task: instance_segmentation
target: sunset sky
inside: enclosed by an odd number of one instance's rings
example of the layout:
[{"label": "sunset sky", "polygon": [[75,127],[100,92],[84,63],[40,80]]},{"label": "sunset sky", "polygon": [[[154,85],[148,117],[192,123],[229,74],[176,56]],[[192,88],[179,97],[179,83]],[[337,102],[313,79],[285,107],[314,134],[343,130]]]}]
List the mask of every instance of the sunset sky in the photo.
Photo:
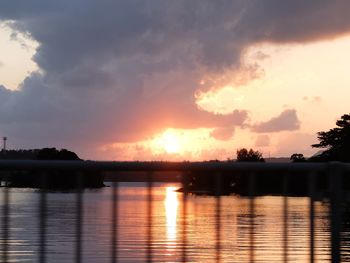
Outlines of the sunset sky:
[{"label": "sunset sky", "polygon": [[199,0],[127,0],[123,1],[99,0],[46,0],[5,0],[0,2],[0,136],[7,136],[9,149],[53,147],[71,149],[84,159],[129,160],[201,160],[234,158],[237,147],[253,148],[262,152],[265,157],[289,156],[297,151],[309,157],[318,151],[309,146],[317,141],[316,132],[334,127],[336,121],[342,114],[349,113],[350,83],[350,0],[295,0],[291,1],[269,0],[229,0],[225,1]]}]

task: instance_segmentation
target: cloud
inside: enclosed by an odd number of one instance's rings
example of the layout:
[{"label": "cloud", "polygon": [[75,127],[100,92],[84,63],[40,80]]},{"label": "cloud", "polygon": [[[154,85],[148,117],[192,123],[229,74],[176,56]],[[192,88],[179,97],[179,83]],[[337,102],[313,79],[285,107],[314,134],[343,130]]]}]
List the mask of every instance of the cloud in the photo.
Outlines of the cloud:
[{"label": "cloud", "polygon": [[209,135],[217,140],[227,141],[231,139],[233,137],[235,129],[231,127],[221,127],[223,128],[218,128],[213,130]]},{"label": "cloud", "polygon": [[322,100],[323,99],[319,96],[315,96],[311,97],[307,96],[304,96],[303,99],[303,101],[307,102],[307,101],[315,103],[320,103]]},{"label": "cloud", "polygon": [[252,126],[251,130],[254,132],[261,133],[268,133],[272,132],[289,131],[298,130],[300,127],[300,122],[299,120],[295,109],[287,109],[282,112],[279,116],[272,118],[266,122],[262,122]]},{"label": "cloud", "polygon": [[259,51],[255,52],[253,55],[252,53],[252,58],[256,60],[260,61],[270,58],[270,55],[267,54],[261,51]]},{"label": "cloud", "polygon": [[257,147],[265,147],[270,146],[270,137],[267,135],[260,135],[256,138],[255,145]]},{"label": "cloud", "polygon": [[[86,155],[93,154],[100,144],[142,140],[168,127],[189,129],[204,127],[221,130],[225,127],[242,126],[247,119],[247,109],[237,109],[230,114],[224,115],[213,114],[199,109],[195,103],[195,94],[200,88],[198,84],[203,77],[230,71],[239,82],[245,82],[261,73],[257,64],[245,65],[241,55],[249,46],[263,42],[288,43],[300,43],[314,41],[348,33],[350,28],[349,1],[334,0],[290,1],[269,0],[263,1],[158,0],[96,1],[91,0],[31,1],[14,0],[0,2],[0,20],[11,21],[12,29],[36,40],[40,44],[33,59],[42,73],[34,73],[25,80],[18,91],[14,92],[0,88],[0,130],[14,140],[17,147],[36,147],[55,145],[77,149]],[[300,125],[294,110],[290,110],[273,119],[254,128],[256,132],[287,130],[296,130]],[[263,54],[257,54],[257,60],[264,58]],[[241,75],[242,69],[249,73]]]}]

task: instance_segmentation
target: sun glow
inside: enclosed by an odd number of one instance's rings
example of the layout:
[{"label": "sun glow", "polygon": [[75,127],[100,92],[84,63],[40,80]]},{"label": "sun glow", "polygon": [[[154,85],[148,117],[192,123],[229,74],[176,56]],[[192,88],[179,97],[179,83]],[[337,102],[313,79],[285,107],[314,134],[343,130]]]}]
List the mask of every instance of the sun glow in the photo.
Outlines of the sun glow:
[{"label": "sun glow", "polygon": [[163,133],[163,134],[159,139],[159,143],[164,150],[169,154],[172,154],[179,153],[180,149],[180,140],[176,133],[171,131],[172,130],[167,130],[167,131]]}]

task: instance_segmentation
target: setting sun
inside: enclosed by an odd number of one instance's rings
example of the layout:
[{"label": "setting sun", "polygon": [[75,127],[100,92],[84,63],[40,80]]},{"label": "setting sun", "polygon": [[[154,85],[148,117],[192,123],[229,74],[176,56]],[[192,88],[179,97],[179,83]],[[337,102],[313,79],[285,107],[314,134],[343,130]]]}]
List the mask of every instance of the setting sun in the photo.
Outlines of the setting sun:
[{"label": "setting sun", "polygon": [[177,153],[179,152],[180,144],[178,136],[176,136],[176,134],[172,132],[165,132],[160,139],[160,142],[165,151],[170,154]]}]

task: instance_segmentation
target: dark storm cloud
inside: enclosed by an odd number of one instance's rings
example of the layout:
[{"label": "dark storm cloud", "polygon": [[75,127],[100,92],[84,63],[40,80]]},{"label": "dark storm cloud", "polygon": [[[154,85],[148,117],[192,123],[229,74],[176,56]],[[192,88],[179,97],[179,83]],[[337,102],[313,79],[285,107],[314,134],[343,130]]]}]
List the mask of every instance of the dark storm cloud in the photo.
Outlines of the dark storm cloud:
[{"label": "dark storm cloud", "polygon": [[252,126],[251,130],[258,133],[267,133],[274,132],[287,131],[291,131],[298,130],[300,127],[300,122],[297,115],[296,110],[292,109],[287,109],[289,110],[284,110],[281,114],[276,117],[272,118],[269,120]]},{"label": "dark storm cloud", "polygon": [[258,1],[239,0],[235,1],[128,0],[124,1],[100,0],[55,0],[41,1],[5,0],[0,2],[0,20],[9,20],[13,29],[29,35],[40,44],[34,58],[43,74],[36,73],[24,80],[20,91],[12,92],[0,87],[0,123],[0,130],[17,139],[18,146],[28,147],[48,145],[70,145],[85,152],[93,152],[96,145],[116,141],[140,140],[169,127],[178,128],[196,128],[200,127],[219,128],[244,124],[247,115],[241,108],[229,115],[217,115],[199,110],[195,103],[194,94],[203,75],[213,72],[219,73],[223,70],[241,68],[241,53],[250,45],[265,41],[283,43],[312,41],[347,33],[350,27],[350,17],[348,13],[350,1],[303,0],[287,1],[274,0]]}]

